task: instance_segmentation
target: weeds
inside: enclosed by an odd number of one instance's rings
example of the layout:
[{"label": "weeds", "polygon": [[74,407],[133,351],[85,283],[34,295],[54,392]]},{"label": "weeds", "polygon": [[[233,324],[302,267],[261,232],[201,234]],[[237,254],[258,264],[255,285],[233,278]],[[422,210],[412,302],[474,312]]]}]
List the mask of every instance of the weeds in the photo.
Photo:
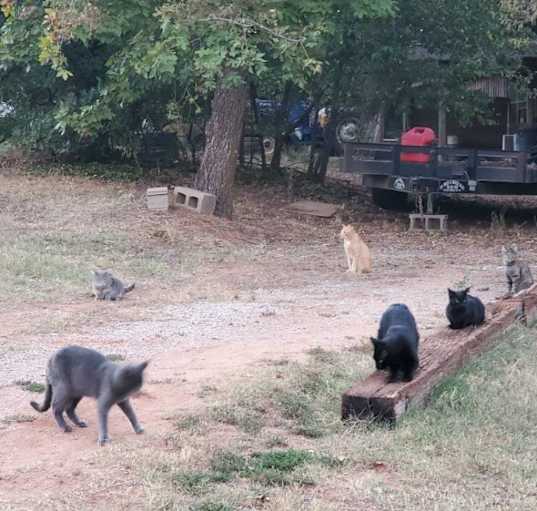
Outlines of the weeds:
[{"label": "weeds", "polygon": [[203,472],[177,472],[172,476],[172,481],[177,488],[187,494],[197,496],[201,495],[209,489],[210,483],[214,482],[211,476]]},{"label": "weeds", "polygon": [[196,415],[189,415],[179,419],[175,423],[175,427],[179,430],[198,432],[200,431],[201,426],[203,422],[201,417]]},{"label": "weeds", "polygon": [[258,433],[265,427],[286,424],[289,432],[311,438],[320,438],[342,428],[339,418],[339,402],[333,398],[340,394],[351,381],[364,372],[364,353],[336,353],[317,348],[309,352],[311,360],[306,364],[289,363],[285,374],[280,373],[278,367],[269,369],[267,379],[258,385],[242,388],[230,402],[212,408],[210,414],[214,421],[234,426],[247,433]]},{"label": "weeds", "polygon": [[8,416],[2,419],[3,424],[23,423],[32,422],[36,420],[36,417],[34,416],[22,414],[18,414],[14,415]]},{"label": "weeds", "polygon": [[14,383],[19,386],[23,389],[23,390],[34,393],[43,393],[45,390],[45,385],[29,380],[19,380]]},{"label": "weeds", "polygon": [[[448,511],[484,511],[492,508],[531,511],[537,506],[534,481],[537,476],[537,435],[535,431],[537,412],[533,405],[535,388],[537,384],[535,331],[520,327],[508,333],[504,342],[437,386],[427,408],[411,410],[395,429],[378,423],[351,422],[342,427],[339,413],[340,393],[355,377],[370,368],[369,358],[358,352],[327,353],[318,349],[310,353],[310,360],[304,364],[291,363],[284,378],[273,378],[270,368],[256,386],[241,387],[233,400],[211,412],[212,421],[234,423],[240,433],[245,434],[238,424],[245,410],[261,414],[270,433],[265,437],[255,432],[237,438],[234,448],[212,450],[210,429],[198,448],[206,447],[208,456],[201,470],[181,475],[181,492],[193,499],[211,493],[211,500],[205,502],[233,509],[249,493],[267,495],[271,503],[278,502],[282,509],[296,509],[306,494],[304,487],[314,484],[320,487],[317,493],[331,495],[330,503],[321,497],[313,509],[349,509],[345,503],[353,499],[355,486],[366,503],[364,508],[375,510],[406,510],[427,511],[433,507]],[[299,439],[300,445],[306,443],[311,449],[294,447],[308,424],[320,429],[322,436]],[[285,488],[291,488],[296,502]],[[184,437],[180,445],[192,441]]]},{"label": "weeds", "polygon": [[191,505],[188,511],[233,511],[233,508],[225,504],[221,503],[216,503],[212,501],[206,501],[208,502],[203,502]]},{"label": "weeds", "polygon": [[316,455],[313,451],[290,449],[285,450],[276,450],[254,453],[248,457],[243,456],[228,450],[217,451],[211,461],[211,466],[213,477],[223,482],[229,481],[236,476],[254,481],[267,486],[280,486],[292,484],[313,484],[311,480],[292,476],[295,470],[307,464],[316,463],[324,463],[329,458]]},{"label": "weeds", "polygon": [[288,442],[285,437],[284,437],[280,435],[274,435],[267,440],[265,444],[268,448],[282,447],[286,447],[288,446]]},{"label": "weeds", "polygon": [[[142,208],[143,200],[133,185],[101,184],[80,178],[58,177],[31,178],[19,175],[13,178],[2,178],[2,207],[0,213],[0,223],[3,227],[0,248],[0,299],[10,304],[38,302],[44,300],[62,303],[68,298],[88,298],[90,290],[90,271],[97,266],[106,265],[129,281],[134,280],[150,288],[153,284],[172,292],[175,286],[192,267],[227,260],[232,256],[234,260],[249,256],[258,249],[254,247],[242,250],[229,244],[213,244],[211,235],[194,238],[188,230],[177,228],[178,218],[170,219],[170,228],[177,235],[164,247],[149,234],[156,231],[150,213]],[[57,174],[71,174],[62,167]],[[96,171],[87,168],[88,175],[96,175]],[[207,250],[207,241],[211,241],[211,249]],[[186,246],[190,247],[185,251],[176,249]],[[197,229],[197,225],[188,225],[192,230]]]},{"label": "weeds", "polygon": [[198,391],[198,396],[200,399],[204,399],[209,396],[215,394],[218,390],[218,388],[212,385],[203,385],[199,392]]},{"label": "weeds", "polygon": [[248,405],[244,406],[229,404],[216,406],[211,409],[211,418],[217,422],[230,425],[235,426],[247,433],[254,434],[258,433],[263,428],[264,422],[262,414],[249,408]]},{"label": "weeds", "polygon": [[106,359],[113,362],[120,362],[125,360],[125,356],[124,356],[120,354],[108,354],[107,356],[106,354]]},{"label": "weeds", "polygon": [[248,466],[246,458],[231,451],[227,450],[218,450],[213,456],[210,462],[210,466],[212,471],[219,474],[228,479],[231,479],[235,473],[245,472]]}]

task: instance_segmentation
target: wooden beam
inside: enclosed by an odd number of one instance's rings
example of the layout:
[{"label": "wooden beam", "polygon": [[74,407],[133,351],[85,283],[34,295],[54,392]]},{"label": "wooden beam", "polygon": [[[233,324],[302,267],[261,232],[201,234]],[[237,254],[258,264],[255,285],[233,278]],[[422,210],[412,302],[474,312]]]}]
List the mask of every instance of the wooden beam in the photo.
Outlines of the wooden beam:
[{"label": "wooden beam", "polygon": [[356,383],[342,395],[342,418],[347,419],[351,417],[364,418],[376,418],[395,422],[411,407],[424,405],[427,401],[436,385],[462,367],[467,361],[493,346],[503,332],[519,320],[535,321],[537,317],[537,285],[511,298],[487,305],[488,314],[487,321],[480,327],[475,329],[451,330],[447,327],[439,329],[420,343],[420,368],[411,382],[386,383],[386,373],[377,371],[364,380]]}]

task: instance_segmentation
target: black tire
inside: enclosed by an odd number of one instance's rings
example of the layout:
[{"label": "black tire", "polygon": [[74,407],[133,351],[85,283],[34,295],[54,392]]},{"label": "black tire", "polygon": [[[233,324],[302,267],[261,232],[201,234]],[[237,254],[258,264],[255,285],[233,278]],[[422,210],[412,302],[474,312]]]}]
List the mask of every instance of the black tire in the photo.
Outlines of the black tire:
[{"label": "black tire", "polygon": [[357,118],[353,116],[347,116],[339,121],[336,128],[336,141],[334,151],[336,156],[342,156],[344,151],[343,147],[344,143],[355,143],[359,141],[358,136],[358,130],[359,122]]},{"label": "black tire", "polygon": [[378,188],[372,188],[372,194],[373,202],[378,206],[384,209],[399,211],[411,211],[411,206],[408,193]]}]

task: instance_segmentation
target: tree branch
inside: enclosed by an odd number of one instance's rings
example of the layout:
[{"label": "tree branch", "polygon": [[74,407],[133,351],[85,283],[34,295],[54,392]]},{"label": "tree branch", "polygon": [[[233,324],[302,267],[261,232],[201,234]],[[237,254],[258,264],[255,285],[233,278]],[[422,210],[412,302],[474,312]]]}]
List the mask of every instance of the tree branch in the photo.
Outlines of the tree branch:
[{"label": "tree branch", "polygon": [[237,20],[235,19],[226,18],[214,15],[211,15],[207,18],[196,20],[202,22],[209,22],[218,21],[227,23],[239,26],[243,28],[250,28],[255,27],[260,29],[280,39],[285,40],[291,43],[296,44],[302,43],[304,40],[304,38],[292,38],[284,35],[272,29],[253,20],[249,19],[242,18]]}]

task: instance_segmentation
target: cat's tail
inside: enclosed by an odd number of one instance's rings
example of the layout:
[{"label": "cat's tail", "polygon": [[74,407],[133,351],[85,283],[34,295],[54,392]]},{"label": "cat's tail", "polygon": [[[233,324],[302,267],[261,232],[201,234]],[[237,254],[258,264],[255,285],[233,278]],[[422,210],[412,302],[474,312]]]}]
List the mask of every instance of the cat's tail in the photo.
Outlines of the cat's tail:
[{"label": "cat's tail", "polygon": [[52,398],[52,388],[51,384],[47,381],[44,401],[42,405],[40,405],[35,401],[31,401],[30,403],[33,408],[37,411],[39,412],[43,412],[47,411],[50,407]]},{"label": "cat's tail", "polygon": [[131,291],[135,288],[135,283],[132,283],[131,285],[124,288],[124,292],[125,294]]}]

